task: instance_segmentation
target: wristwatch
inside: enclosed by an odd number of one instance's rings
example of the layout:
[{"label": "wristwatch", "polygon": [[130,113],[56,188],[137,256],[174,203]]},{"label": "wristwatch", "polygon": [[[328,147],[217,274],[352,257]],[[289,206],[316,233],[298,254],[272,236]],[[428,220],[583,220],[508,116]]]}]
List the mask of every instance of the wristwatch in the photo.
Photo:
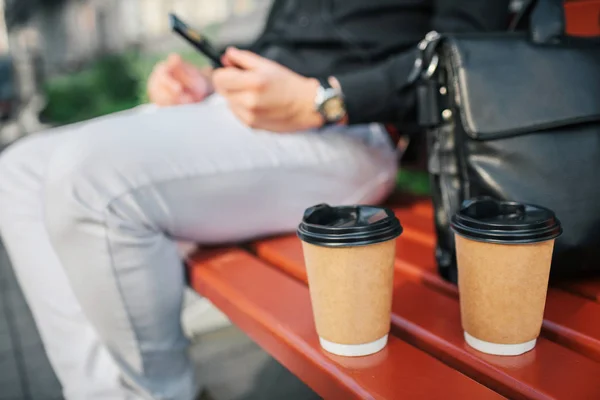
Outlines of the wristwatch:
[{"label": "wristwatch", "polygon": [[325,125],[334,124],[338,123],[345,117],[347,113],[341,89],[332,87],[328,80],[329,79],[319,79],[320,86],[318,87],[315,99],[315,108],[325,120]]}]

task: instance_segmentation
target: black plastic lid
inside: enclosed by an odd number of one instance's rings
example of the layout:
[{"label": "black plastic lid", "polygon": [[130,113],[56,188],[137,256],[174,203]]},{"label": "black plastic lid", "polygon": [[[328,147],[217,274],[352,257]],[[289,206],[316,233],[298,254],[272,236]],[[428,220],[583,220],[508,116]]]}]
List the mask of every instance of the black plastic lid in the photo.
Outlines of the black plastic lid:
[{"label": "black plastic lid", "polygon": [[402,233],[402,228],[399,221],[390,209],[371,206],[350,206],[332,207],[326,204],[320,204],[306,210],[302,221],[297,232],[298,236],[304,241],[311,244],[329,247],[343,247],[369,245],[394,239]]},{"label": "black plastic lid", "polygon": [[519,244],[540,242],[556,238],[562,234],[561,224],[552,211],[546,208],[534,205],[499,201],[489,198],[479,198],[464,202],[460,211],[452,217],[451,224],[452,228],[457,234],[473,240],[486,242],[506,244]]}]

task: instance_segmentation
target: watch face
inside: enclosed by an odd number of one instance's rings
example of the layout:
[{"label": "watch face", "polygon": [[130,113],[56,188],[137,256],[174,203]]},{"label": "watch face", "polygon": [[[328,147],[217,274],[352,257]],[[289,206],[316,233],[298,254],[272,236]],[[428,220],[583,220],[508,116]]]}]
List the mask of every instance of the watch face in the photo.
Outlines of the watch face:
[{"label": "watch face", "polygon": [[323,107],[323,111],[324,115],[328,121],[338,121],[344,117],[346,113],[346,110],[342,98],[338,96],[329,99],[324,102]]}]

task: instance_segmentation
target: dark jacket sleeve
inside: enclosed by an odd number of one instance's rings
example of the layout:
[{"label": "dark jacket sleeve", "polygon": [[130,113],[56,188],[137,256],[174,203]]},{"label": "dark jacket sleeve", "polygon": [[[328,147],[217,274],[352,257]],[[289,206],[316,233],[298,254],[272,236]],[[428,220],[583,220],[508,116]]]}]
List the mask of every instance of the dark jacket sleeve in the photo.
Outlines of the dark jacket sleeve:
[{"label": "dark jacket sleeve", "polygon": [[[416,47],[407,51],[391,57],[383,63],[361,70],[336,76],[342,88],[344,94],[350,124],[372,122],[397,123],[408,122],[414,114],[415,104],[415,94],[414,85],[407,84],[407,79],[413,67],[417,54]],[[509,0],[434,0],[434,13],[431,23],[431,29],[443,33],[498,31],[505,30],[508,24]]]}]

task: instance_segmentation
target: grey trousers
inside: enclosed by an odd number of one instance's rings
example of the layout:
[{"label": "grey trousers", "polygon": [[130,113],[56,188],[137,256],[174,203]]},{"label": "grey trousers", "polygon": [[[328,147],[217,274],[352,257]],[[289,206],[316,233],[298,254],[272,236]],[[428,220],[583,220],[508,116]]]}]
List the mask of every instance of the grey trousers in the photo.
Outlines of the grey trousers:
[{"label": "grey trousers", "polygon": [[380,124],[332,128],[317,131],[280,134],[248,129],[234,118],[222,98],[215,96],[200,104],[160,109],[152,112],[127,112],[28,137],[9,148],[0,158],[0,230],[33,313],[49,357],[68,399],[193,399],[197,388],[180,321],[184,284],[183,269],[176,245],[178,239],[204,244],[228,243],[295,230],[305,208],[321,202],[340,204],[380,202],[393,188],[397,163],[396,154]]}]

